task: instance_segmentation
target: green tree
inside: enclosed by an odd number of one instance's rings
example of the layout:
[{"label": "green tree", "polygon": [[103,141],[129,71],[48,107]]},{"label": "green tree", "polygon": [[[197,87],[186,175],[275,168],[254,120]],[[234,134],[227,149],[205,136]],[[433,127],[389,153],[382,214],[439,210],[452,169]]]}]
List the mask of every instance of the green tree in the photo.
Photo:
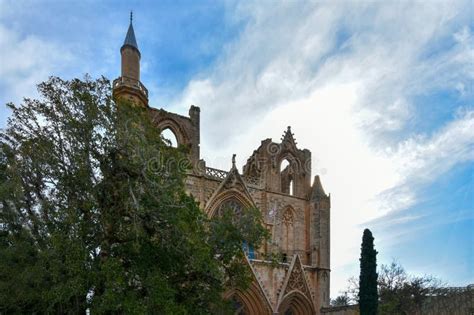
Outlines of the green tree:
[{"label": "green tree", "polygon": [[377,279],[378,276],[376,270],[377,265],[376,260],[377,251],[374,248],[374,239],[370,230],[365,228],[363,235],[361,250],[359,286],[359,299],[360,311],[362,315],[370,315],[377,314],[378,304]]},{"label": "green tree", "polygon": [[[378,276],[378,287],[379,301],[378,310],[380,314],[391,314],[395,315],[404,314],[423,314],[424,308],[437,307],[439,303],[443,303],[449,308],[451,303],[447,303],[448,300],[462,300],[462,295],[457,291],[443,286],[443,282],[437,278],[430,275],[416,276],[408,274],[398,262],[394,261],[387,265],[382,264]],[[350,277],[348,287],[344,294],[347,294],[350,302],[357,302],[359,293],[359,283],[355,277]]]},{"label": "green tree", "polygon": [[84,313],[89,309],[92,313],[167,314],[206,314],[227,309],[221,294],[231,284],[244,289],[249,283],[249,272],[238,263],[243,260],[242,241],[257,247],[266,235],[259,212],[254,209],[243,209],[242,216],[247,225],[233,224],[226,215],[209,221],[192,198],[185,193],[183,181],[189,168],[184,148],[171,148],[162,138],[147,110],[122,102],[117,104],[112,100],[110,82],[104,78],[65,81],[54,77],[38,86],[41,99],[26,99],[21,106],[7,104],[13,112],[0,136],[0,313]]},{"label": "green tree", "polygon": [[331,306],[345,306],[350,305],[350,298],[346,292],[343,293],[343,294],[336,297],[335,299],[331,300]]},{"label": "green tree", "polygon": [[401,265],[395,261],[388,265],[382,265],[378,281],[379,285],[380,306],[379,309],[382,314],[421,314],[423,305],[431,297],[435,297],[439,299],[445,296],[448,292],[443,290],[441,281],[435,277],[427,275],[421,276],[415,276],[409,275]]}]

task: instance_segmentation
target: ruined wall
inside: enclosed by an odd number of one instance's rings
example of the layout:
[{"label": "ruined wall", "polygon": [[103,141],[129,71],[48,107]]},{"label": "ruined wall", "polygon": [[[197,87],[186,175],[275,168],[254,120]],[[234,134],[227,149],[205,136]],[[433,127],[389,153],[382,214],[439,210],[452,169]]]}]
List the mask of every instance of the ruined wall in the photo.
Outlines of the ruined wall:
[{"label": "ruined wall", "polygon": [[[253,302],[249,302],[248,308],[256,310],[260,300],[274,314],[280,314],[290,309],[297,314],[319,314],[320,307],[329,306],[330,274],[329,266],[330,198],[325,193],[318,177],[311,183],[311,152],[298,149],[290,129],[285,132],[281,143],[276,143],[269,139],[263,140],[260,146],[248,160],[241,175],[235,166],[235,159],[229,171],[220,170],[207,166],[205,161],[199,159],[199,108],[191,107],[188,117],[160,110],[152,110],[153,119],[161,130],[168,128],[175,134],[179,144],[189,147],[189,157],[193,164],[193,169],[189,171],[185,184],[186,191],[195,198],[201,208],[210,216],[216,215],[218,207],[231,198],[246,206],[256,206],[261,212],[266,226],[271,234],[271,239],[259,248],[254,249],[253,255],[248,260],[255,278],[253,286],[254,293],[234,292],[234,298],[251,301],[251,294],[259,296]],[[278,262],[268,260],[269,253],[280,253],[282,260]],[[280,166],[285,159],[289,162],[286,167]],[[289,190],[291,181],[294,191]]]},{"label": "ruined wall", "polygon": [[189,152],[189,156],[192,166],[194,167],[199,163],[200,147],[200,108],[192,105],[189,110],[189,117],[184,116],[169,112],[162,109],[158,109],[150,108],[150,112],[153,121],[156,125],[158,129],[162,130],[169,129],[175,136],[179,146],[184,146]]},{"label": "ruined wall", "polygon": [[360,314],[358,305],[348,305],[346,306],[331,307],[323,308],[321,310],[321,314],[324,315],[358,315]]}]

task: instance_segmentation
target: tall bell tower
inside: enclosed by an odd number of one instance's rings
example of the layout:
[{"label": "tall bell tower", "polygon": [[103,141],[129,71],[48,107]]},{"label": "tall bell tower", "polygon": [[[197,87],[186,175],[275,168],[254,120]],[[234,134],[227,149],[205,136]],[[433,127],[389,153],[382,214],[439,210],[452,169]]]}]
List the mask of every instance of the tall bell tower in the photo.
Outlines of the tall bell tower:
[{"label": "tall bell tower", "polygon": [[137,43],[133,27],[133,14],[131,11],[130,16],[130,24],[123,44],[120,50],[121,54],[121,76],[113,81],[113,96],[115,100],[121,98],[132,102],[138,105],[146,107],[148,106],[148,92],[144,85],[140,82],[140,61],[141,55]]}]

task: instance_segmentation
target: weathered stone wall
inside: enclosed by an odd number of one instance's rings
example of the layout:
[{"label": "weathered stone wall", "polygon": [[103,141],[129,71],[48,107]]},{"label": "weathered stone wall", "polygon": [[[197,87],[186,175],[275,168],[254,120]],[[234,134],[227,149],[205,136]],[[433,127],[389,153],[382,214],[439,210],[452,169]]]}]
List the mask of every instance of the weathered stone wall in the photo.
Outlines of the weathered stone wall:
[{"label": "weathered stone wall", "polygon": [[[284,135],[282,143],[275,143],[268,139],[264,140],[245,165],[243,175],[239,173],[234,164],[229,171],[220,170],[207,167],[205,161],[199,159],[199,109],[191,107],[189,118],[162,110],[152,110],[152,116],[160,129],[168,128],[175,133],[178,143],[189,147],[190,157],[194,167],[187,177],[185,184],[187,192],[195,198],[199,205],[209,216],[213,215],[220,204],[232,197],[246,205],[255,205],[261,212],[265,223],[271,234],[270,242],[255,250],[255,257],[249,260],[255,277],[255,286],[261,290],[258,296],[266,296],[263,303],[275,314],[293,307],[297,314],[304,312],[319,314],[319,308],[329,306],[330,277],[329,244],[330,223],[329,218],[330,200],[323,190],[318,176],[310,186],[311,169],[309,162],[312,154],[307,150],[299,150],[289,129]],[[266,261],[269,253],[282,253],[283,260],[278,263]],[[281,172],[280,165],[286,158],[291,164]],[[293,193],[286,186],[291,180],[294,184]],[[290,285],[300,287],[296,291],[288,292]],[[299,284],[295,284],[295,277],[298,277]],[[302,266],[291,268],[295,263]]]},{"label": "weathered stone wall", "polygon": [[[322,201],[315,207],[308,198],[302,198],[279,192],[268,191],[264,185],[257,185],[250,183],[246,185],[251,199],[261,211],[265,221],[271,232],[271,242],[257,250],[255,259],[251,261],[258,282],[265,294],[271,302],[273,308],[277,308],[284,280],[288,277],[289,267],[294,255],[298,255],[304,267],[305,280],[308,284],[313,305],[316,310],[323,306],[329,305],[329,269],[320,269],[318,265],[322,262],[318,259],[312,259],[312,253],[309,246],[315,242],[310,240],[311,237],[317,237],[319,247],[324,234],[329,232],[328,227],[329,221],[315,223],[315,220],[320,220],[320,208],[328,208],[329,204]],[[218,189],[222,189],[221,185],[229,172],[216,173],[212,171],[207,174],[189,174],[186,183],[187,191],[196,198],[200,205],[204,209]],[[264,260],[267,254],[271,252],[280,252],[288,235],[284,235],[288,224],[293,225],[288,249],[285,253],[287,257],[286,263],[275,264]],[[283,217],[287,211],[293,213],[292,222],[286,222]],[[316,230],[322,227],[322,231]],[[241,179],[245,182],[245,178]]]},{"label": "weathered stone wall", "polygon": [[162,109],[158,109],[150,108],[150,111],[152,118],[158,129],[162,130],[169,129],[175,136],[179,145],[186,147],[189,151],[189,158],[193,166],[197,166],[199,161],[200,149],[200,108],[192,105],[189,110],[189,117],[184,116],[169,112]]},{"label": "weathered stone wall", "polygon": [[331,307],[323,308],[321,310],[321,314],[324,315],[356,315],[360,314],[358,305],[348,305],[346,306]]},{"label": "weathered stone wall", "polygon": [[474,283],[466,287],[455,287],[441,288],[438,294],[427,298],[423,303],[421,311],[421,314],[426,315],[468,315],[474,314]]},{"label": "weathered stone wall", "polygon": [[289,263],[273,265],[273,266],[263,261],[253,260],[252,265],[258,277],[259,282],[271,301],[272,305],[276,305],[278,301],[278,298],[283,282],[287,275],[289,267]]},{"label": "weathered stone wall", "polygon": [[189,194],[193,196],[203,210],[206,204],[206,203],[214,192],[218,187],[220,185],[220,181],[216,179],[211,179],[201,175],[189,174],[186,180],[186,189]]},{"label": "weathered stone wall", "polygon": [[124,46],[121,50],[121,76],[127,78],[137,81],[140,81],[140,56],[139,51],[129,46]]}]

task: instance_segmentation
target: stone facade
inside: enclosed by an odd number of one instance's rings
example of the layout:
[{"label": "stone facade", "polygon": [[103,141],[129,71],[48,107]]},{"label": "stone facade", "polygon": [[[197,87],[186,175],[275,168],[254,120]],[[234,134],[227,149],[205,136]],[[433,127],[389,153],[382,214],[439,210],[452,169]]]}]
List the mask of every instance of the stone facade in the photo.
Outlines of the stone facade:
[{"label": "stone facade", "polygon": [[[228,171],[209,167],[204,160],[200,159],[199,147],[200,143],[200,108],[191,105],[188,117],[169,112],[148,107],[148,92],[140,81],[139,72],[140,53],[136,44],[132,23],[130,24],[126,39],[121,49],[122,61],[122,72],[120,77],[114,81],[114,97],[119,98],[123,97],[149,109],[153,119],[160,130],[169,129],[176,137],[178,145],[187,147],[193,167],[186,179],[186,191],[195,198],[204,212],[210,217],[216,215],[224,204],[231,204],[236,207],[256,207],[261,211],[266,226],[271,234],[271,240],[259,248],[247,248],[247,263],[254,276],[254,280],[248,291],[230,290],[226,293],[226,298],[235,300],[236,314],[321,314],[321,308],[329,306],[330,296],[330,197],[324,191],[318,176],[311,178],[311,152],[306,149],[299,149],[290,128],[285,131],[280,142],[275,142],[270,139],[263,140],[258,148],[253,152],[240,173],[235,164],[235,159]],[[267,260],[269,253],[281,253],[282,260],[277,263]]]}]

